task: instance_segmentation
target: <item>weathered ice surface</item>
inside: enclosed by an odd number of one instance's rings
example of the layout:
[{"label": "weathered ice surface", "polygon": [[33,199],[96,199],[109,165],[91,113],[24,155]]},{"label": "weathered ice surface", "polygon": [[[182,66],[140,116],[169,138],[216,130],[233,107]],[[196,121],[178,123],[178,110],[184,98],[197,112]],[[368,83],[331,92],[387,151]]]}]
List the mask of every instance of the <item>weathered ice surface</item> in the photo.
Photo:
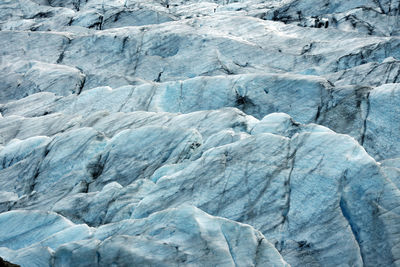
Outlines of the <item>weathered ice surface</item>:
[{"label": "weathered ice surface", "polygon": [[0,0],[0,259],[23,266],[362,266],[400,266],[400,0],[377,0],[335,1],[259,0]]},{"label": "weathered ice surface", "polygon": [[[74,224],[61,216],[51,212],[27,211],[16,211],[6,212],[0,215],[1,235],[0,244],[7,244],[7,248],[0,248],[0,253],[23,265],[29,260],[35,265],[42,266],[130,266],[135,265],[168,266],[182,265],[207,266],[211,265],[226,266],[288,266],[273,245],[269,243],[261,233],[248,225],[238,223],[227,219],[211,216],[192,206],[182,206],[178,208],[169,209],[152,215],[145,219],[139,220],[128,219],[102,226],[96,229],[88,227],[84,224]],[[6,225],[12,222],[12,228]]]}]

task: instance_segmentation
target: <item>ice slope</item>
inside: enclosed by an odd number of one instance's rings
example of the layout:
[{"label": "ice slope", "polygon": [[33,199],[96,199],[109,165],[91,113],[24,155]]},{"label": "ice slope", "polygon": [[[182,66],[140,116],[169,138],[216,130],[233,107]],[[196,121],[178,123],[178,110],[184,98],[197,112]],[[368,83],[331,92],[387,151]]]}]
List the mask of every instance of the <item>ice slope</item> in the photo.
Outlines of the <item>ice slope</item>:
[{"label": "ice slope", "polygon": [[398,0],[323,1],[203,0],[150,0],[0,0],[0,258],[24,266],[384,266],[400,266],[400,85],[400,4]]}]

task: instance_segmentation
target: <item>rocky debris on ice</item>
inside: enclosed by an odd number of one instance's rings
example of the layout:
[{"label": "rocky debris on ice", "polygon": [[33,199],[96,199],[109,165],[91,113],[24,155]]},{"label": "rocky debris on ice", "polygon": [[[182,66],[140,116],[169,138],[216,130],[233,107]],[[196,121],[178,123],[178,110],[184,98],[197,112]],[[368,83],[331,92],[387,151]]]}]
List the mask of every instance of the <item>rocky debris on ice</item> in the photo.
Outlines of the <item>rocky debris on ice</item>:
[{"label": "rocky debris on ice", "polygon": [[19,267],[19,265],[13,264],[9,262],[5,261],[0,257],[0,262],[1,266],[8,267]]}]

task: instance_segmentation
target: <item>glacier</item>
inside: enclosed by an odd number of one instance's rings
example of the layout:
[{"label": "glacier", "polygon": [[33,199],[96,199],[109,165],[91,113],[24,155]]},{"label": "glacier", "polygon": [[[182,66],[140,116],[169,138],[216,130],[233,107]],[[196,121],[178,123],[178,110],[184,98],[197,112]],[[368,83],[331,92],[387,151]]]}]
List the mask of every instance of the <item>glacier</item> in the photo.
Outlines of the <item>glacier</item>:
[{"label": "glacier", "polygon": [[0,0],[0,260],[23,266],[378,266],[400,266],[400,0],[303,0]]}]

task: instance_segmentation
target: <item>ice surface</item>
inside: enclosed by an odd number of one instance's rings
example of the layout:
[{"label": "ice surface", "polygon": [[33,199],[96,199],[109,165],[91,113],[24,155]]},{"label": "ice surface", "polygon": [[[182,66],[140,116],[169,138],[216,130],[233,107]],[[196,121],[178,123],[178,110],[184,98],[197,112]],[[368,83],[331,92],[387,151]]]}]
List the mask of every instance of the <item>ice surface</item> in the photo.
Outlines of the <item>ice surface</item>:
[{"label": "ice surface", "polygon": [[400,118],[400,39],[399,0],[316,1],[212,0],[0,0],[0,257],[22,266],[301,266],[400,266]]}]

